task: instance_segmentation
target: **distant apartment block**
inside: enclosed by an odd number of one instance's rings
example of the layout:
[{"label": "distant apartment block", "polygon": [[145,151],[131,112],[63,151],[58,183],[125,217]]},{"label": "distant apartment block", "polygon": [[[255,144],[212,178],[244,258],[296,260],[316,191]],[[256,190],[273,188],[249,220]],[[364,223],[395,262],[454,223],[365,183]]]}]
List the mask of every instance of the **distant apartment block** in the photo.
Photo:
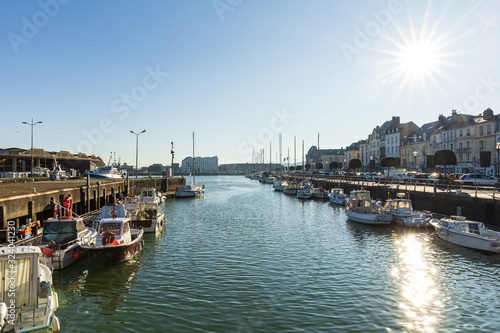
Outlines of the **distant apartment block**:
[{"label": "distant apartment block", "polygon": [[197,174],[209,174],[213,173],[214,174],[218,172],[218,156],[212,157],[194,157],[194,166],[192,157],[187,157],[182,160],[181,172],[185,174],[193,173],[193,165]]}]

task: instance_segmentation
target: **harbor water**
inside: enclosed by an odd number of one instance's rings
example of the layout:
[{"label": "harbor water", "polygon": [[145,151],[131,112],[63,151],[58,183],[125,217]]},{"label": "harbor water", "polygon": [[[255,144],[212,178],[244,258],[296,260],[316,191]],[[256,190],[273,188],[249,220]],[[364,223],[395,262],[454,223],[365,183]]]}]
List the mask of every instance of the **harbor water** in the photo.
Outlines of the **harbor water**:
[{"label": "harbor water", "polygon": [[199,199],[169,200],[163,206],[167,220],[166,232],[158,236],[146,234],[144,250],[131,261],[106,267],[95,266],[87,257],[62,272],[54,272],[54,284],[59,296],[59,308],[56,313],[60,320],[62,332],[465,332],[494,332],[500,330],[500,256],[467,249],[441,241],[432,230],[409,230],[393,227],[369,227],[348,220],[344,208],[319,201],[303,201],[272,190],[270,186],[238,176],[196,177],[197,184],[206,186],[205,198]]}]

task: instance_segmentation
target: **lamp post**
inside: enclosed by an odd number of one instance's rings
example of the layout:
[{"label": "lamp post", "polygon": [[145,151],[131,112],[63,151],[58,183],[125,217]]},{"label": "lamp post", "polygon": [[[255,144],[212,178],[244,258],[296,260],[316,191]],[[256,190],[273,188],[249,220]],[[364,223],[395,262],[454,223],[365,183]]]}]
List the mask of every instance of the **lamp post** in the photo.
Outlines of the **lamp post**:
[{"label": "lamp post", "polygon": [[417,157],[418,153],[417,151],[413,151],[414,161],[414,165],[416,171],[417,168]]},{"label": "lamp post", "polygon": [[33,127],[37,124],[42,123],[42,121],[37,121],[35,124],[33,119],[32,117],[31,123],[26,122],[22,122],[22,124],[26,124],[31,126],[31,148],[30,152],[31,158],[31,175],[32,181],[34,181],[33,168],[33,131]]},{"label": "lamp post", "polygon": [[138,136],[143,133],[147,131],[145,130],[142,131],[138,133],[131,131],[130,131],[131,133],[136,135],[136,167],[135,178],[138,178]]},{"label": "lamp post", "polygon": [[500,142],[498,142],[496,143],[497,159],[497,171],[496,173],[497,175],[500,174]]},{"label": "lamp post", "polygon": [[171,142],[171,153],[172,161],[171,165],[172,169],[172,177],[174,177],[174,152],[173,147],[174,149],[174,144],[175,143]]}]

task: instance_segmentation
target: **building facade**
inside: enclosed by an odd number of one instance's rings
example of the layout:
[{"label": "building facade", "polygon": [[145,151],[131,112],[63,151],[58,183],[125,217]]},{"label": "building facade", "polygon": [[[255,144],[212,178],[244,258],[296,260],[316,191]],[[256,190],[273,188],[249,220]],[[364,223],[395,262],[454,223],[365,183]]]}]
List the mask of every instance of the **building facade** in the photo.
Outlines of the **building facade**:
[{"label": "building facade", "polygon": [[182,160],[182,164],[181,171],[182,173],[187,174],[192,173],[194,170],[198,174],[214,174],[218,173],[218,156],[212,157],[195,157],[194,159],[191,157],[187,157]]}]

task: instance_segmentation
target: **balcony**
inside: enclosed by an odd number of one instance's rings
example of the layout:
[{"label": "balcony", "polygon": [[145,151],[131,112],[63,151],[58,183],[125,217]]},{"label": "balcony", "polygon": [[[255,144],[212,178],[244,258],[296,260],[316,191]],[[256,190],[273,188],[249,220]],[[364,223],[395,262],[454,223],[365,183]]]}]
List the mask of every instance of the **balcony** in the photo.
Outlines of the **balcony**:
[{"label": "balcony", "polygon": [[470,147],[466,147],[464,148],[457,148],[457,153],[469,153],[471,152],[471,148]]}]

